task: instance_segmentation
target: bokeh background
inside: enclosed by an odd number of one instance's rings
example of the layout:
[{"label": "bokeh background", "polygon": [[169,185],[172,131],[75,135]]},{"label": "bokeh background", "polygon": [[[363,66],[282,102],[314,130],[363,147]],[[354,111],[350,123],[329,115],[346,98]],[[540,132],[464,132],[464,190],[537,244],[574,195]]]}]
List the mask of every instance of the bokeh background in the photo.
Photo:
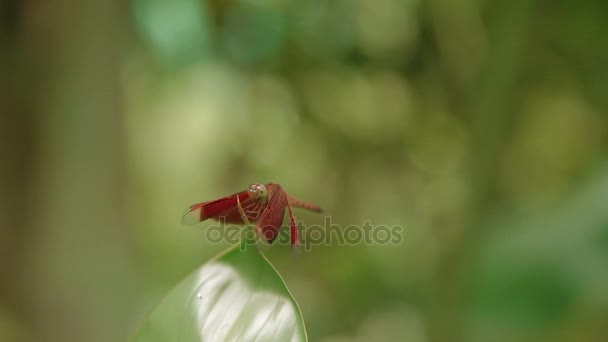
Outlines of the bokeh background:
[{"label": "bokeh background", "polygon": [[[604,1],[464,0],[460,1],[418,0],[231,0],[33,1],[1,0],[0,5],[0,155],[0,341],[122,341],[128,337],[151,308],[185,275],[228,246],[209,244],[204,238],[206,223],[196,227],[179,226],[180,217],[187,205],[237,192],[254,182],[279,181],[291,194],[321,204],[335,224],[403,225],[405,238],[401,245],[319,246],[294,258],[286,245],[266,250],[301,305],[311,341],[604,341],[608,333],[608,95],[608,4]],[[308,224],[323,224],[323,216],[297,210],[296,216]]]}]

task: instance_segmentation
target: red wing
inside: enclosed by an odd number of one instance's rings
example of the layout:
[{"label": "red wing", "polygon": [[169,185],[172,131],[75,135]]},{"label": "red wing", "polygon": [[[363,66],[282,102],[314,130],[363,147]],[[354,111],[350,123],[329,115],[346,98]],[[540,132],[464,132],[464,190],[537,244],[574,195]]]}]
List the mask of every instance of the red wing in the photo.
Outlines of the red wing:
[{"label": "red wing", "polygon": [[192,205],[182,217],[181,223],[184,225],[193,225],[208,219],[218,217],[222,214],[229,213],[236,208],[238,213],[237,202],[237,196],[242,205],[249,205],[249,202],[253,202],[249,197],[248,191],[244,191],[242,192],[236,193],[226,197],[212,201],[204,202]]},{"label": "red wing", "polygon": [[[265,202],[260,200],[248,199],[240,202],[242,208],[245,215],[250,222],[257,222],[265,208]],[[218,218],[224,217],[224,222],[230,223],[241,224],[245,223],[242,216],[241,212],[236,204],[234,207],[227,209],[215,217]]]},{"label": "red wing", "polygon": [[287,195],[287,199],[289,203],[291,206],[305,209],[316,212],[322,212],[322,209],[317,205],[307,202],[298,199],[288,194]]},{"label": "red wing", "polygon": [[283,222],[285,209],[288,203],[286,193],[279,187],[272,195],[269,201],[258,222],[258,230],[260,230],[267,241],[271,243],[277,238]]}]

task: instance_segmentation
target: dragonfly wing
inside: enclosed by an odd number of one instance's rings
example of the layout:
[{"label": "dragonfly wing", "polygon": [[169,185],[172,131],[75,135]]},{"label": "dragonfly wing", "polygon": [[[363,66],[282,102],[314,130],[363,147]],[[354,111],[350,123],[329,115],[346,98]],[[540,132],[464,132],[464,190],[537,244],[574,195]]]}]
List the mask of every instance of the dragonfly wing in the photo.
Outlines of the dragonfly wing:
[{"label": "dragonfly wing", "polygon": [[194,225],[210,218],[214,218],[218,217],[222,214],[228,212],[233,209],[237,208],[237,198],[243,203],[251,202],[247,191],[243,191],[220,199],[195,204],[189,207],[182,217],[181,223],[184,225]]},{"label": "dragonfly wing", "polygon": [[266,240],[271,243],[277,238],[283,222],[285,210],[288,203],[286,193],[281,188],[277,188],[276,191],[273,191],[269,201],[260,218],[258,224],[258,229],[263,235]]},{"label": "dragonfly wing", "polygon": [[[245,201],[241,201],[241,207],[245,215],[250,222],[257,222],[261,215],[264,210],[265,204],[263,201],[254,199],[246,199]],[[234,207],[226,209],[215,218],[222,219],[228,223],[233,223],[240,224],[245,223],[242,216],[241,212],[238,207],[236,204]]]}]

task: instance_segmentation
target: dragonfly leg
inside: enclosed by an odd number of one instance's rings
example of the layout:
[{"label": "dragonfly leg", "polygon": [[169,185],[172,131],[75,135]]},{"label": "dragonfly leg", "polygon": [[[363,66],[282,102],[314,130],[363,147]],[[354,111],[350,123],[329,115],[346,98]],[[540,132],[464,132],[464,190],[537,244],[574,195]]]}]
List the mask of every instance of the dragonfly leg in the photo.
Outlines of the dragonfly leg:
[{"label": "dragonfly leg", "polygon": [[290,240],[292,247],[297,247],[299,246],[301,241],[300,240],[299,231],[297,225],[296,220],[293,214],[291,206],[288,202],[287,206],[289,210],[290,220],[290,235],[291,239]]},{"label": "dragonfly leg", "polygon": [[241,205],[240,200],[238,195],[237,198],[237,206],[239,210],[241,216],[244,222],[249,225],[251,224],[247,217],[247,216],[244,211]]}]

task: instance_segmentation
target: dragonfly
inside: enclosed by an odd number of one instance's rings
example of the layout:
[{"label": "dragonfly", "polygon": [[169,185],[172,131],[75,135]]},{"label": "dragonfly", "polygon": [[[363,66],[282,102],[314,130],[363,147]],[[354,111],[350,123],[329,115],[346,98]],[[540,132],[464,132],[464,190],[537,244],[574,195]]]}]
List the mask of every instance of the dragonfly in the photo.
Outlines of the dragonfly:
[{"label": "dragonfly", "polygon": [[190,206],[183,216],[181,221],[183,225],[193,225],[211,218],[228,223],[237,224],[246,224],[257,223],[256,228],[267,242],[271,243],[277,238],[283,222],[286,208],[288,209],[290,217],[290,242],[293,247],[300,244],[300,235],[293,212],[292,207],[302,208],[315,212],[322,212],[321,208],[317,205],[300,200],[290,195],[278,183],[256,183],[250,185],[248,189],[219,199],[198,203]]}]

